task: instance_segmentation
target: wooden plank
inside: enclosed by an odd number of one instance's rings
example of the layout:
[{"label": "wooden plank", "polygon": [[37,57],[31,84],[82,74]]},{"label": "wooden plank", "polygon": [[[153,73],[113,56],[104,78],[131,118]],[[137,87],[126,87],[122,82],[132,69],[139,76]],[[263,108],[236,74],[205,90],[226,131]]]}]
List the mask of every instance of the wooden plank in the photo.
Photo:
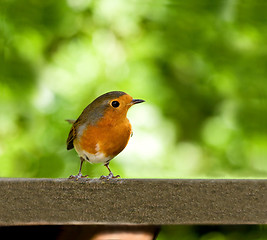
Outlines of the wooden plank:
[{"label": "wooden plank", "polygon": [[118,179],[109,181],[91,180],[81,180],[77,181],[65,179],[11,179],[1,178],[0,183],[1,196],[0,201],[0,226],[25,225],[56,225],[61,224],[65,225],[74,224],[144,224],[155,225],[178,224],[267,224],[267,180],[211,180],[169,179]]}]

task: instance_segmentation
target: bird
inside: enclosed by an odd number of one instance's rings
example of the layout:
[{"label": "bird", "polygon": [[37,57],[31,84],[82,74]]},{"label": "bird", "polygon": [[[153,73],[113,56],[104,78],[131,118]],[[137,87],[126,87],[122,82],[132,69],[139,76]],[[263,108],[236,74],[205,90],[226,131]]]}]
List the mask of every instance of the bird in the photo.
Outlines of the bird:
[{"label": "bird", "polygon": [[72,175],[68,178],[79,180],[77,179],[89,177],[81,174],[83,162],[87,161],[91,163],[103,163],[110,173],[106,176],[101,176],[100,179],[105,179],[107,180],[120,177],[119,175],[114,175],[109,166],[109,162],[125,148],[132,134],[132,127],[127,117],[127,113],[130,107],[134,105],[145,101],[141,99],[134,99],[126,93],[121,91],[111,91],[99,96],[86,107],[76,121],[74,120],[66,120],[72,124],[67,140],[67,150],[75,149],[80,158],[80,167],[77,175]]}]

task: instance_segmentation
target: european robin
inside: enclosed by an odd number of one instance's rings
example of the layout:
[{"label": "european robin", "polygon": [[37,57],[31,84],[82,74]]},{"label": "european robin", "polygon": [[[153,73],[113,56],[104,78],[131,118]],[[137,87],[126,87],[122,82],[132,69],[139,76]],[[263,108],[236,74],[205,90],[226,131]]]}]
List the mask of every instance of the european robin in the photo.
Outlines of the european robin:
[{"label": "european robin", "polygon": [[99,177],[102,179],[108,179],[121,177],[118,175],[114,176],[109,167],[109,162],[125,148],[132,133],[132,128],[127,116],[128,109],[135,104],[144,102],[144,100],[138,99],[134,99],[129,95],[124,92],[118,91],[113,91],[104,94],[95,99],[95,100],[86,107],[76,121],[70,121],[68,122],[73,123],[67,139],[67,150],[74,148],[78,154],[81,160],[79,172],[76,176],[71,175],[70,178],[74,178],[77,179],[86,177],[88,176],[83,176],[81,172],[83,163],[85,161],[92,163],[104,163],[104,166],[109,170],[109,175]]}]

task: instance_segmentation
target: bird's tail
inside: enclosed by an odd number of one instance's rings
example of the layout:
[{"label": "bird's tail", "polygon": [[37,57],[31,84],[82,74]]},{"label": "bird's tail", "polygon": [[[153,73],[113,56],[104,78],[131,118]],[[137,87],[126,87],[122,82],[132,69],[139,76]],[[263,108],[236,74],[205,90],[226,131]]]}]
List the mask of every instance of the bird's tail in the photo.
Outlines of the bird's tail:
[{"label": "bird's tail", "polygon": [[70,119],[66,119],[64,120],[71,124],[72,124],[77,120]]}]

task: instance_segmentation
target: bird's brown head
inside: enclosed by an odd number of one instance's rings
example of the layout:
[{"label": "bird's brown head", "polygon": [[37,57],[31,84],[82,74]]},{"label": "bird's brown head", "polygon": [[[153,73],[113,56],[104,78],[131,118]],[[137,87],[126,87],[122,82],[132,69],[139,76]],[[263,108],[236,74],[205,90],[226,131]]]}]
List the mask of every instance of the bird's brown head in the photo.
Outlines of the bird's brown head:
[{"label": "bird's brown head", "polygon": [[144,100],[138,99],[133,99],[131,96],[124,92],[118,91],[113,91],[104,94],[95,99],[91,104],[89,104],[80,117],[85,117],[89,120],[91,124],[95,124],[101,119],[104,117],[107,121],[121,120],[125,119],[129,108],[134,105],[140,103],[144,102]]}]

